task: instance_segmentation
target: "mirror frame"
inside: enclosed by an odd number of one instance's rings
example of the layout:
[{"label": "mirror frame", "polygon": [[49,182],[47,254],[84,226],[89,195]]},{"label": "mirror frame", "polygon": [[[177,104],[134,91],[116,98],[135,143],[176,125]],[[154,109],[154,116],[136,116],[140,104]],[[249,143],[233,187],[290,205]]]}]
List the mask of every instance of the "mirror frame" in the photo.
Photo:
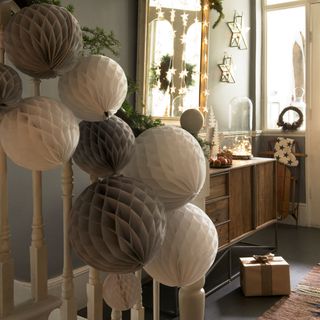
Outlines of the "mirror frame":
[{"label": "mirror frame", "polygon": [[[149,5],[149,0],[138,0],[138,16],[137,39],[137,51],[136,78],[138,89],[136,95],[136,111],[142,114],[146,114],[146,98],[147,94],[146,89],[147,88],[146,84],[148,71],[146,62],[147,60],[147,48],[148,30],[147,17]],[[207,92],[208,76],[207,78],[208,70],[208,37],[210,25],[210,17],[209,0],[202,0],[202,18],[200,58],[200,65],[199,106],[199,110],[204,114],[207,110]],[[171,123],[178,121],[180,117],[155,117],[167,122]]]}]

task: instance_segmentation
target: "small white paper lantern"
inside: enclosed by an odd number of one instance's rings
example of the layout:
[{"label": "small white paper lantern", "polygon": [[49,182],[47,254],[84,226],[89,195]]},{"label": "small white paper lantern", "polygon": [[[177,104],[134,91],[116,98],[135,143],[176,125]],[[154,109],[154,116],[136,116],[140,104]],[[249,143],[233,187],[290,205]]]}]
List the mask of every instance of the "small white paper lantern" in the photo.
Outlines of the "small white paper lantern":
[{"label": "small white paper lantern", "polygon": [[16,71],[12,68],[4,64],[0,64],[0,111],[7,111],[11,109],[21,99],[22,93],[22,82],[20,77]]},{"label": "small white paper lantern", "polygon": [[190,203],[178,209],[167,213],[167,230],[164,242],[161,248],[151,262],[147,264],[144,268],[149,275],[159,282],[168,286],[172,286],[183,287],[194,283],[204,276],[214,262],[218,248],[218,237],[216,229],[213,223],[204,211]]},{"label": "small white paper lantern", "polygon": [[74,69],[62,76],[59,80],[59,94],[61,99],[74,113],[78,118],[88,121],[101,121],[106,119],[106,114],[111,115],[115,113],[120,108],[126,97],[127,91],[127,80],[124,72],[118,63],[107,57],[99,55],[90,55],[92,56],[82,57]]},{"label": "small white paper lantern", "polygon": [[150,187],[154,189],[159,198],[164,204],[167,210],[175,209],[187,203],[197,196],[205,181],[206,175],[206,161],[202,150],[199,144],[193,136],[183,129],[172,126],[163,126],[146,130],[136,138],[136,145],[135,152],[129,163],[124,169],[124,174],[142,180]]},{"label": "small white paper lantern", "polygon": [[87,264],[99,270],[114,273],[129,273],[141,269],[155,254],[159,249],[163,241],[165,233],[165,218],[162,205],[157,201],[156,196],[151,189],[141,182],[132,178],[111,176],[102,181],[94,183],[85,189],[76,200],[71,211],[70,237],[71,245],[80,258],[84,260]]},{"label": "small white paper lantern", "polygon": [[106,303],[113,309],[119,311],[124,311],[129,309],[133,307],[138,301],[140,297],[141,293],[141,285],[136,276],[132,273],[128,274],[109,274],[105,279],[103,285],[103,297]]},{"label": "small white paper lantern", "polygon": [[70,159],[79,141],[79,126],[77,121],[72,112],[55,100],[44,97],[34,97],[21,100],[18,104],[16,108],[5,114],[0,127],[1,142],[5,152],[10,157],[12,161],[21,166],[31,170],[47,170],[58,166]]},{"label": "small white paper lantern", "polygon": [[12,16],[5,30],[4,39],[6,52],[9,58],[12,62],[19,70],[28,75],[35,78],[53,78],[73,68],[83,48],[82,35],[81,29],[79,24],[72,14],[62,7],[46,4],[35,4],[24,8]]},{"label": "small white paper lantern", "polygon": [[96,122],[81,121],[80,126],[80,138],[79,143],[73,157],[76,164],[85,171],[90,174],[99,177],[105,177],[119,172],[129,161],[134,151],[135,136],[128,124],[116,116],[113,116],[104,121]]},{"label": "small white paper lantern", "polygon": [[188,109],[181,114],[180,121],[181,127],[186,130],[192,134],[197,135],[203,126],[204,120],[202,113],[197,109]]}]

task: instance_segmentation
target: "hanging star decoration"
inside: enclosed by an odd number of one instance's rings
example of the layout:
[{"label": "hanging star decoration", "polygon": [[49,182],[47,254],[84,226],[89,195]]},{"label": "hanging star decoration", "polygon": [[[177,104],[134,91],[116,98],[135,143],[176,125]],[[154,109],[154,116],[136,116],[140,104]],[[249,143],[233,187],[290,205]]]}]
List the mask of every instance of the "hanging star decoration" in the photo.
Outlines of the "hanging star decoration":
[{"label": "hanging star decoration", "polygon": [[187,26],[188,19],[189,15],[184,12],[181,16],[183,24],[183,26]]},{"label": "hanging star decoration", "polygon": [[176,11],[173,9],[170,11],[170,21],[173,22],[174,22],[175,18]]},{"label": "hanging star decoration", "polygon": [[218,64],[220,71],[221,69],[221,74],[220,81],[223,82],[231,83],[235,83],[235,81],[234,77],[232,73],[232,60],[231,56],[224,55],[223,60],[224,61],[220,64]]},{"label": "hanging star decoration", "polygon": [[229,22],[227,22],[227,24],[232,34],[230,41],[230,47],[237,47],[241,50],[243,50],[247,49],[247,45],[243,34],[243,14],[241,15],[236,12],[235,12],[234,16],[233,21]]}]

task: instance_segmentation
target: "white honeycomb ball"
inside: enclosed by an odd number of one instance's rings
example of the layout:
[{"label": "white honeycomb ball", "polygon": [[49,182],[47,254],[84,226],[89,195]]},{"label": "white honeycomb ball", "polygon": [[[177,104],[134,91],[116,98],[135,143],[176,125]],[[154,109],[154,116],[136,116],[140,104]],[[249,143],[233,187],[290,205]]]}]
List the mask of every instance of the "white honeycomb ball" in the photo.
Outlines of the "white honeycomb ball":
[{"label": "white honeycomb ball", "polygon": [[182,287],[190,285],[194,283],[204,276],[214,262],[218,248],[218,235],[215,226],[206,213],[196,206],[190,203],[178,209],[167,213],[167,230],[164,242],[161,248],[151,262],[144,267],[145,271],[153,278],[164,285]]},{"label": "white honeycomb ball", "polygon": [[119,311],[124,311],[132,308],[138,301],[140,297],[141,293],[141,285],[137,278],[132,272],[128,274],[108,274],[104,281],[103,286],[103,297],[106,303],[113,309]]},{"label": "white honeycomb ball", "polygon": [[3,118],[0,128],[1,142],[5,152],[12,161],[25,168],[32,170],[48,170],[56,167],[69,160],[72,156],[79,140],[79,126],[77,121],[72,112],[55,100],[44,97],[34,97],[21,100],[14,109],[6,113]]},{"label": "white honeycomb ball", "polygon": [[120,108],[126,97],[127,91],[127,80],[124,71],[117,62],[107,57],[99,55],[93,55],[81,58],[75,68],[61,77],[58,85],[60,98],[73,112],[80,119],[88,121],[101,121],[106,119],[106,112],[109,116],[115,113]]},{"label": "white honeycomb ball", "polygon": [[197,196],[204,184],[206,176],[206,169],[207,163],[202,150],[199,144],[195,138],[185,130],[174,126],[162,126],[146,130],[136,138],[136,145],[135,152],[129,163],[123,170],[124,174],[141,180],[146,183],[149,187],[153,188],[167,210],[175,209],[189,202]]}]

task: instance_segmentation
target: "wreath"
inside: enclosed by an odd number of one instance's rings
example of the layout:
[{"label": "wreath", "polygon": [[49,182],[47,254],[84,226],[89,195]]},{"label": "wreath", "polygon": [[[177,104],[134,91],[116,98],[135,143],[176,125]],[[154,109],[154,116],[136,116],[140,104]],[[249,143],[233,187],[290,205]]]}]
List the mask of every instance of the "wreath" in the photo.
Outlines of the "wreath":
[{"label": "wreath", "polygon": [[[167,79],[167,73],[172,66],[172,57],[168,54],[163,56],[162,57],[159,65],[153,65],[150,70],[150,84],[152,87],[156,87],[159,80],[160,82],[160,88],[159,88],[164,94],[167,90],[169,86],[170,87],[172,82]],[[195,72],[195,65],[187,63],[186,62],[185,68],[187,72],[187,74],[185,78],[185,84],[186,88],[194,84],[193,75]],[[157,74],[157,69],[160,69],[160,75]]]},{"label": "wreath", "polygon": [[[292,106],[290,106],[283,109],[278,118],[277,126],[282,127],[282,130],[286,131],[289,130],[296,130],[302,125],[303,121],[303,114],[299,108]],[[284,122],[283,117],[286,112],[290,111],[290,110],[294,111],[299,115],[299,119],[291,123]]]}]

